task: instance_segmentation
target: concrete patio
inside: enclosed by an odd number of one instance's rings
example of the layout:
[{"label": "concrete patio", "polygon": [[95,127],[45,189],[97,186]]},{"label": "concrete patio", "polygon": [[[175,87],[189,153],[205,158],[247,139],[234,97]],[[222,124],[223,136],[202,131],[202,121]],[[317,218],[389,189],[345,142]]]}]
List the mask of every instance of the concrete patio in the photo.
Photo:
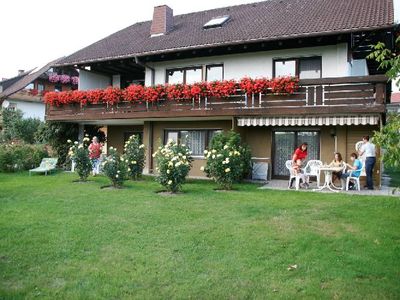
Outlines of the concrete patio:
[{"label": "concrete patio", "polygon": [[[342,193],[359,195],[382,196],[389,196],[400,197],[399,190],[394,194],[392,193],[393,187],[388,187],[388,181],[382,180],[382,188],[373,190],[361,189],[360,191],[354,190],[346,191],[338,190],[338,193]],[[273,179],[269,181],[264,185],[259,188],[263,189],[286,190],[288,190],[288,180]],[[328,189],[324,189],[320,191],[312,191],[317,188],[317,183],[314,181],[312,181],[308,189],[301,188],[297,191],[302,192],[312,192],[335,193]],[[289,190],[295,191],[295,189],[293,188]]]}]

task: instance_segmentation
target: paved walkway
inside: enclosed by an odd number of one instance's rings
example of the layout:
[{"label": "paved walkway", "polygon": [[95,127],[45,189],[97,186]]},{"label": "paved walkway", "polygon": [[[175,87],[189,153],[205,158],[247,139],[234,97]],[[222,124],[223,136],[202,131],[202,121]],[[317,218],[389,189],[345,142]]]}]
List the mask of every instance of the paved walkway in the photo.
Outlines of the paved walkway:
[{"label": "paved walkway", "polygon": [[[398,191],[394,196],[392,193],[393,188],[383,185],[381,189],[371,190],[366,190],[362,189],[361,191],[350,190],[352,191],[339,191],[339,193],[354,194],[360,195],[383,196],[393,196],[400,197],[400,193]],[[261,187],[261,189],[288,190],[288,180],[271,180]],[[298,192],[313,192],[313,189],[317,188],[316,182],[311,182],[309,189],[299,189]],[[314,191],[316,192],[331,193],[335,193],[327,189],[320,191]],[[295,191],[295,188],[290,190]]]}]

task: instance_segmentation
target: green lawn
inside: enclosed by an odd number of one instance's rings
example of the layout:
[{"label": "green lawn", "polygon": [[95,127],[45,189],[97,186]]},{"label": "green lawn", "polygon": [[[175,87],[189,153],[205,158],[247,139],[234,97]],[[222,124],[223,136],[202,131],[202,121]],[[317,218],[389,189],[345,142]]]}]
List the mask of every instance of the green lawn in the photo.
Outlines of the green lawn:
[{"label": "green lawn", "polygon": [[[104,299],[157,298],[242,299],[281,298],[400,299],[400,198],[310,193],[287,191],[259,190],[256,185],[248,184],[237,185],[238,191],[217,193],[212,182],[191,180],[184,188],[184,195],[164,196],[154,193],[160,186],[148,178],[144,182],[127,182],[127,188],[122,190],[100,190],[108,181],[102,176],[87,184],[73,183],[76,175],[60,173],[52,176],[0,175],[0,299],[36,298],[53,299]],[[288,270],[288,266],[295,263],[298,269]]]}]

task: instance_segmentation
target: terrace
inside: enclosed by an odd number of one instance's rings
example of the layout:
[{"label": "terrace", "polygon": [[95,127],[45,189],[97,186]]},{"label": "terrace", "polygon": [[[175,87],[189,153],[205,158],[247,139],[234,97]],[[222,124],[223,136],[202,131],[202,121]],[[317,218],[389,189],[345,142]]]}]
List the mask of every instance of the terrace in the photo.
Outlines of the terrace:
[{"label": "terrace", "polygon": [[160,99],[154,102],[119,102],[113,105],[104,103],[81,105],[77,103],[59,106],[53,106],[47,105],[46,112],[46,120],[68,121],[72,120],[77,121],[105,119],[132,119],[178,117],[208,117],[231,116],[256,116],[261,115],[266,116],[287,115],[313,115],[349,113],[385,113],[387,77],[380,75],[372,75],[370,76],[311,79],[300,80],[298,90],[292,94],[254,94],[248,95],[242,92],[225,98],[204,97],[199,100],[168,100]]}]

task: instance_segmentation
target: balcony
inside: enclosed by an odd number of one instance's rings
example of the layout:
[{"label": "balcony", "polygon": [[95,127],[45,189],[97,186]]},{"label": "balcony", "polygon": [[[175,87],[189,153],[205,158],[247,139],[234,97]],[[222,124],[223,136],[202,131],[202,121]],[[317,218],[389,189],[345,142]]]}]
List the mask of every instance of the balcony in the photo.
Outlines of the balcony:
[{"label": "balcony", "polygon": [[46,105],[46,119],[62,121],[82,121],[122,119],[168,118],[183,117],[255,116],[325,115],[330,114],[373,113],[385,113],[385,107],[387,78],[381,74],[372,76],[329,78],[300,80],[298,91],[291,95],[261,94],[248,95],[241,93],[221,99],[215,98],[202,98],[198,101],[190,100],[173,101],[169,100],[160,100],[153,103],[139,103],[121,102],[114,105],[100,104],[89,104],[82,107],[78,104],[65,105],[60,107]]}]

